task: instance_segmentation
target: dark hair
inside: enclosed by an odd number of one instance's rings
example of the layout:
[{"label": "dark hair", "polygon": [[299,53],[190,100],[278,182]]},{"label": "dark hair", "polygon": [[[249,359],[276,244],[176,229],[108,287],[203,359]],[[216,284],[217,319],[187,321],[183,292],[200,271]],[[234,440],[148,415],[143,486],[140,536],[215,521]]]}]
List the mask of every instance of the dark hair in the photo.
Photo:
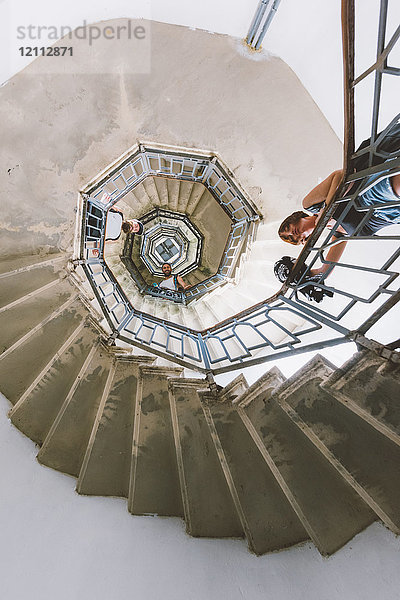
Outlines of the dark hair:
[{"label": "dark hair", "polygon": [[302,211],[296,211],[284,219],[280,226],[278,230],[278,234],[283,241],[290,243],[294,245],[299,245],[300,240],[296,241],[291,235],[285,235],[292,224],[297,224],[301,218],[307,217],[310,215]]},{"label": "dark hair", "polygon": [[130,233],[131,229],[131,224],[125,221],[122,224],[122,230],[124,234]]},{"label": "dark hair", "polygon": [[[132,223],[128,221],[124,221],[121,226],[123,233],[127,234],[132,232]],[[144,228],[143,224],[139,221],[135,219],[134,221],[138,224],[139,228],[139,230],[135,233],[138,235],[142,235]]]}]

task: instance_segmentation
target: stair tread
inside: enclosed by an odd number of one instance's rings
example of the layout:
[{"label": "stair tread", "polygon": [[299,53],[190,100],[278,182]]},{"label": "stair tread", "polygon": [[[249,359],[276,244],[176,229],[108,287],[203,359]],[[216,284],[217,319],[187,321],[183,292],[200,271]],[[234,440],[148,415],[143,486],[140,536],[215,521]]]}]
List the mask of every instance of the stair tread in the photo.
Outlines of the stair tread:
[{"label": "stair tread", "polygon": [[204,185],[198,182],[194,182],[189,199],[186,206],[186,212],[189,216],[195,210],[202,196],[206,191],[206,189]]},{"label": "stair tread", "polygon": [[38,444],[43,443],[63,403],[66,394],[73,384],[78,375],[81,368],[98,336],[98,331],[90,326],[86,326],[77,333],[69,345],[51,365],[28,395],[15,405],[10,414],[11,420],[16,427]]},{"label": "stair tread", "polygon": [[334,398],[327,392],[320,388],[321,377],[315,376],[299,383],[298,389],[292,392],[286,400],[301,420],[309,426],[319,440],[347,471],[391,521],[400,528],[400,508],[398,500],[400,492],[399,466],[400,462],[400,447],[395,444],[375,429],[367,422]]},{"label": "stair tread", "polygon": [[[116,369],[110,390],[99,419],[92,434],[94,440],[89,444],[82,469],[78,480],[77,491],[82,494],[115,496],[128,497],[132,446],[133,427],[140,360],[138,356],[136,360],[118,359]],[[142,358],[142,364],[153,360]]]},{"label": "stair tread", "polygon": [[268,453],[305,518],[305,525],[319,550],[323,554],[332,554],[377,518],[372,511],[303,433],[292,421],[271,395],[271,389],[262,392],[251,401],[245,410]]},{"label": "stair tread", "polygon": [[172,211],[176,211],[178,206],[179,194],[180,186],[181,182],[177,179],[167,178],[168,201],[168,209]]},{"label": "stair tread", "polygon": [[2,308],[13,302],[22,298],[26,295],[34,292],[44,286],[59,279],[58,274],[60,263],[53,265],[46,265],[27,271],[22,271],[13,275],[1,279],[0,308]]},{"label": "stair tread", "polygon": [[29,296],[20,304],[14,306],[0,313],[1,348],[1,352],[7,350],[14,343],[29,332],[32,328],[36,326],[57,309],[71,296],[74,290],[68,280],[62,280],[54,287],[48,288],[33,296]]},{"label": "stair tread", "polygon": [[167,208],[168,206],[168,196],[167,181],[165,177],[159,177],[154,177],[154,182],[158,193],[160,206],[163,208]]},{"label": "stair tread", "polygon": [[58,252],[56,253],[40,255],[25,255],[10,257],[5,257],[0,260],[0,274],[10,273],[21,269],[40,268],[41,263],[44,263],[51,260],[57,260],[66,255]]},{"label": "stair tread", "polygon": [[72,304],[33,334],[20,346],[0,360],[0,379],[2,383],[2,392],[13,405],[28,386],[56,353],[60,346],[60,341],[68,338],[87,314],[87,310],[79,300],[75,300]]},{"label": "stair tread", "polygon": [[153,177],[146,177],[143,182],[143,186],[152,203],[152,206],[155,207],[159,206],[160,202],[160,200],[157,188],[154,181]]},{"label": "stair tread", "polygon": [[237,411],[233,406],[226,403],[220,405],[216,404],[211,406],[210,410],[217,433],[225,455],[247,526],[247,534],[250,547],[257,555],[292,546],[308,539],[308,535],[293,509],[286,498],[269,468],[252,440]]},{"label": "stair tread", "polygon": [[103,391],[111,364],[110,354],[99,346],[94,346],[93,355],[83,375],[73,392],[67,396],[61,409],[49,432],[37,457],[40,462],[45,465],[77,477],[79,473]]},{"label": "stair tread", "polygon": [[[129,498],[129,510],[134,514],[157,514],[165,516],[183,516],[183,510],[173,432],[169,403],[168,382],[166,370],[154,368],[150,372],[147,368],[142,376],[141,392],[138,396],[135,417],[135,426],[133,446],[134,455],[132,460],[131,487]],[[170,370],[171,376],[177,376],[177,370]]]},{"label": "stair tread", "polygon": [[186,213],[187,206],[191,193],[194,184],[192,181],[180,180],[179,196],[177,210],[182,213]]},{"label": "stair tread", "polygon": [[[174,384],[170,400],[175,403],[179,436],[179,446],[182,456],[184,483],[182,492],[185,496],[188,514],[186,516],[187,530],[190,535],[200,537],[243,537],[243,530],[232,499],[202,408],[201,402],[194,386],[188,386],[183,380],[183,384]],[[199,388],[203,381],[199,380]]]},{"label": "stair tread", "polygon": [[329,379],[324,384],[324,388],[334,396],[357,405],[375,420],[381,423],[400,436],[400,405],[398,401],[400,394],[400,366],[393,363],[371,352],[364,352],[356,355],[356,361],[349,370],[344,366],[339,372],[343,370],[343,374],[339,379],[337,374],[332,384]]}]

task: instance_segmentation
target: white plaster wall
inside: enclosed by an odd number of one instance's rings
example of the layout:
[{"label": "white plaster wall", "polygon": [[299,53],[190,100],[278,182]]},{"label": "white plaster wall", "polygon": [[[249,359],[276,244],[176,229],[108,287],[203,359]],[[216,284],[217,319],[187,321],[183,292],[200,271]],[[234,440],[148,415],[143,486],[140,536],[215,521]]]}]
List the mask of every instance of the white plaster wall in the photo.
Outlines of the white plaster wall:
[{"label": "white plaster wall", "polygon": [[[189,0],[116,0],[112,3],[90,0],[71,0],[67,3],[56,3],[50,0],[0,0],[0,81],[4,82],[24,66],[31,59],[19,59],[17,49],[22,43],[16,39],[16,26],[23,24],[59,25],[80,26],[85,19],[89,23],[117,17],[146,18],[200,28],[241,38],[245,37],[259,0],[203,0],[196,2]],[[294,70],[323,112],[339,137],[342,138],[342,72],[339,0],[309,0],[302,2],[295,0],[282,0],[264,43],[264,49],[278,55]],[[365,0],[356,4],[362,26],[357,28],[358,45],[362,59],[358,64],[359,71],[373,62],[376,44],[370,40],[376,29],[377,0]],[[388,34],[389,36],[400,19],[400,3],[390,0],[390,24]],[[383,121],[395,111],[395,89],[393,85],[389,95],[394,99],[385,103]],[[367,133],[369,121],[368,114],[361,118],[360,139]]]},{"label": "white plaster wall", "polygon": [[311,544],[263,557],[255,557],[249,553],[243,541],[194,539],[187,536],[179,519],[134,517],[128,514],[125,503],[122,499],[81,497],[74,492],[74,479],[41,466],[35,461],[35,446],[5,419],[8,402],[0,397],[0,596],[8,600],[123,600],[129,598],[135,600],[219,600],[226,598],[233,600],[350,600],[392,600],[398,597],[400,586],[400,541],[378,522],[359,535],[343,549],[328,559],[322,558]]},{"label": "white plaster wall", "polygon": [[[119,17],[143,18],[200,28],[241,38],[245,37],[257,6],[258,0],[171,0],[115,0],[111,2],[89,0],[58,3],[48,0],[0,0],[0,83],[7,80],[31,60],[18,58],[18,48],[22,43],[16,39],[16,26],[23,24],[80,26],[84,20],[88,23]],[[343,138],[343,121],[341,37],[340,28],[340,0],[305,0],[282,0],[264,42],[264,51],[271,52],[281,57],[294,70],[324,114],[339,137]],[[376,51],[376,35],[379,0],[363,0],[356,3],[357,17],[356,40],[356,75],[361,72],[374,62]],[[400,77],[386,77],[380,129],[398,112],[398,99],[400,92]],[[356,135],[359,142],[369,135],[370,117],[368,110],[358,110]],[[400,21],[400,3],[395,0],[389,0],[388,40]],[[372,76],[360,89],[357,98],[361,105],[371,97]],[[400,56],[400,47],[391,53],[389,63],[398,67]]]}]

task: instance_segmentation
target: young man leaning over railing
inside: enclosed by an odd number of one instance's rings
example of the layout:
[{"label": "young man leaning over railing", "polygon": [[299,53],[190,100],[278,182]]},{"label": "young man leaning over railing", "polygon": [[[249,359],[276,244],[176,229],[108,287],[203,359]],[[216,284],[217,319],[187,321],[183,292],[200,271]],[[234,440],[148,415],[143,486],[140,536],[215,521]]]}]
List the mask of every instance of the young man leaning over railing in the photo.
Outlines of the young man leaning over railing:
[{"label": "young man leaning over railing", "polygon": [[[282,222],[279,228],[278,233],[282,240],[294,245],[305,244],[319,222],[326,206],[330,204],[335,196],[335,192],[343,177],[343,171],[339,170],[330,174],[324,181],[319,184],[303,199],[302,206],[312,214],[301,211],[294,212]],[[381,180],[356,198],[359,207],[375,207],[367,221],[357,233],[358,236],[372,236],[384,227],[400,223],[400,173],[393,176],[389,176]],[[327,224],[328,229],[336,226],[331,242],[335,242],[354,234],[366,214],[351,207],[348,211],[347,202],[339,202]],[[309,272],[311,276],[320,275],[332,269],[332,263],[338,263],[346,245],[346,241],[342,241],[331,247],[327,253],[324,264],[319,268],[313,269]],[[390,207],[384,206],[378,207],[395,201],[399,205]],[[366,180],[373,180],[375,175]]]}]

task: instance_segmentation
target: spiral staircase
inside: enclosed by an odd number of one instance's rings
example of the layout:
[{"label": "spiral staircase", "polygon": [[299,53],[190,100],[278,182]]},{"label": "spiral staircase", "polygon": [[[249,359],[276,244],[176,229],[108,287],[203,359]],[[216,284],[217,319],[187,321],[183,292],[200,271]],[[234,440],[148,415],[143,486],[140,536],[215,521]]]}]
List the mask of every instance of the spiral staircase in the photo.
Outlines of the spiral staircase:
[{"label": "spiral staircase", "polygon": [[[294,129],[302,144],[289,148],[303,166],[300,148],[318,169],[329,163],[339,148],[333,134],[293,74],[277,58],[265,63],[257,72],[258,82],[276,81],[275,100],[283,100],[287,109],[284,119],[270,113],[261,124],[258,95],[251,98],[245,112],[237,81],[254,83],[255,64],[237,55],[229,39],[155,23],[153,73],[137,92],[138,78],[124,73],[104,79],[59,75],[52,93],[43,94],[48,75],[42,73],[40,58],[2,90],[5,107],[16,101],[5,126],[15,143],[8,148],[7,162],[12,165],[4,177],[5,219],[0,273],[1,391],[11,404],[10,421],[37,444],[39,463],[76,477],[78,494],[125,497],[131,514],[183,517],[189,536],[216,538],[246,538],[250,550],[258,555],[287,548],[311,540],[323,556],[332,554],[375,520],[380,520],[395,533],[400,533],[400,459],[399,362],[395,351],[380,352],[365,347],[338,370],[319,354],[287,380],[275,366],[249,387],[239,363],[234,364],[235,377],[226,387],[217,386],[210,369],[174,351],[156,351],[147,339],[117,335],[124,328],[113,329],[96,291],[84,270],[97,263],[83,258],[87,184],[117,156],[143,135],[159,144],[166,133],[164,125],[172,120],[168,141],[219,151],[244,186],[258,216],[253,236],[238,252],[228,278],[186,305],[144,294],[128,276],[120,260],[123,241],[102,246],[103,257],[136,317],[188,330],[189,346],[216,325],[278,292],[271,276],[273,262],[287,250],[276,236],[276,224],[294,207],[293,186],[302,194],[306,175],[290,180],[285,159],[278,159],[282,133]],[[127,217],[140,217],[157,207],[189,217],[200,228],[207,250],[201,259],[212,261],[230,233],[228,220],[208,188],[196,181],[161,174],[146,177],[117,201]],[[211,123],[201,131],[202,114],[183,124],[172,116],[165,94],[179,98],[180,91],[165,76],[165,61],[172,57],[191,78],[192,89],[182,100],[192,109],[208,99],[210,79],[220,82],[213,89],[232,101],[225,119],[223,110],[208,114]],[[303,328],[311,337],[310,312],[276,311],[277,338],[269,338],[269,349],[285,344]],[[28,113],[28,103],[20,94],[34,74],[37,82],[29,100],[43,129],[37,140],[19,117]],[[307,132],[290,108],[293,89],[297,90],[299,104],[314,128]],[[194,287],[211,267],[203,263],[186,278]],[[327,148],[326,157],[309,144],[317,129]],[[222,64],[210,73],[204,57],[219,55]],[[96,118],[105,107],[111,109],[100,133]],[[247,167],[239,159],[239,150],[255,158]],[[99,45],[99,57],[107,61],[107,48]],[[284,189],[282,206],[271,200]],[[263,198],[253,184],[263,181]],[[241,115],[245,126],[237,126],[234,115]],[[227,126],[233,123],[234,133],[226,139]],[[261,347],[250,356],[265,358]],[[216,360],[210,345],[204,355]],[[93,101],[94,115],[88,115],[88,102]],[[69,106],[68,127],[62,111]],[[168,46],[168,57],[160,50]]]}]

